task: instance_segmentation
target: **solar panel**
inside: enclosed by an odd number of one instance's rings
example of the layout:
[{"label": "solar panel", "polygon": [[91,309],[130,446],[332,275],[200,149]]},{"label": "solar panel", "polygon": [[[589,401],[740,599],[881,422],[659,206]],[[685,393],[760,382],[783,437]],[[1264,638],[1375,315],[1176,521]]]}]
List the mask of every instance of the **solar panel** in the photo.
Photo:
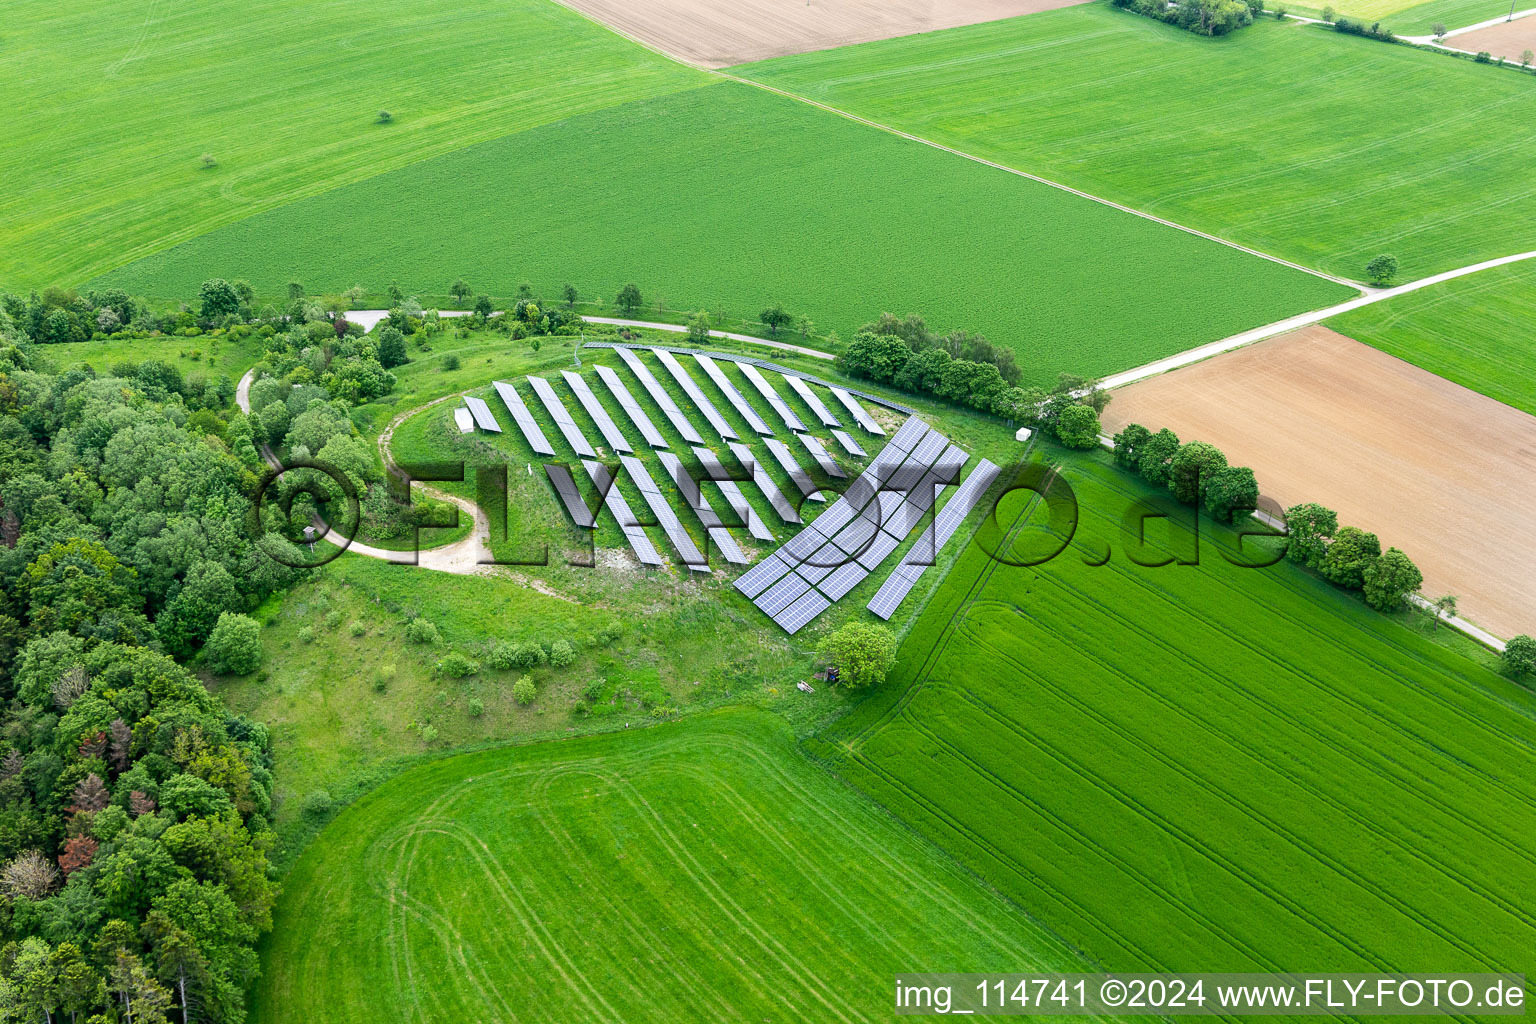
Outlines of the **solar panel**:
[{"label": "solar panel", "polygon": [[801,597],[791,606],[775,617],[775,621],[788,633],[793,635],[828,608],[832,603],[816,591],[812,590]]},{"label": "solar panel", "polygon": [[782,493],[776,484],[746,445],[733,442],[728,445],[740,463],[752,473],[753,481],[765,498],[784,522],[798,525],[802,520],[796,509]]},{"label": "solar panel", "polygon": [[824,472],[829,476],[836,478],[845,479],[847,475],[835,462],[820,440],[807,433],[800,433],[796,435]]},{"label": "solar panel", "polygon": [[509,382],[493,381],[493,385],[510,413],[536,454],[551,456],[555,454],[554,450],[515,389]]},{"label": "solar panel", "polygon": [[589,529],[595,525],[595,519],[580,493],[567,467],[557,464],[545,464],[545,469],[550,482],[561,499],[576,526]]},{"label": "solar panel", "polygon": [[870,574],[869,569],[855,561],[840,567],[817,584],[817,588],[822,594],[833,602],[840,600]]},{"label": "solar panel", "polygon": [[643,564],[660,566],[666,564],[641,527],[606,466],[596,461],[583,460],[583,464],[600,493],[605,495],[604,507],[611,512],[638,558]]},{"label": "solar panel", "polygon": [[810,584],[794,573],[790,573],[771,586],[756,599],[755,604],[770,617],[774,617],[811,589]]},{"label": "solar panel", "polygon": [[738,367],[780,417],[791,431],[803,431],[807,429],[805,425],[756,367],[749,363],[738,362]]},{"label": "solar panel", "polygon": [[527,379],[540,399],[548,413],[571,447],[581,456],[595,457],[596,453],[581,431],[548,381],[540,377],[529,375]]},{"label": "solar panel", "polygon": [[728,479],[729,474],[714,452],[704,447],[693,447],[694,452],[706,474],[716,485],[741,522],[745,523],[750,533],[755,539],[772,542],[775,538],[734,480]]},{"label": "solar panel", "polygon": [[834,429],[830,432],[847,453],[859,457],[865,457],[867,453],[850,434],[842,430]]},{"label": "solar panel", "polygon": [[852,519],[856,511],[854,507],[844,498],[840,498],[819,514],[813,522],[819,531],[828,536],[832,536],[842,527]]},{"label": "solar panel", "polygon": [[789,374],[782,374],[786,380],[818,418],[823,425],[829,427],[841,427],[841,423],[827,408],[821,400],[800,377]]},{"label": "solar panel", "polygon": [[562,371],[562,375],[582,406],[595,423],[609,448],[617,451],[632,452],[633,448],[629,444],[604,407],[600,404],[583,377],[570,371]]},{"label": "solar panel", "polygon": [[815,528],[814,523],[786,542],[778,549],[782,556],[794,565],[804,560],[826,543],[828,536]]},{"label": "solar panel", "polygon": [[652,348],[651,351],[666,368],[678,385],[704,416],[714,430],[723,438],[734,439],[739,437],[693,379],[671,353],[659,348]]},{"label": "solar panel", "polygon": [[930,429],[912,449],[911,463],[926,468],[932,466],[945,450],[949,441],[941,434]]},{"label": "solar panel", "polygon": [[868,606],[869,610],[884,619],[889,620],[929,566],[937,561],[937,554],[952,537],[963,521],[974,509],[1001,471],[990,461],[982,460],[937,515],[931,534],[927,533],[911,549],[873,597]]},{"label": "solar panel", "polygon": [[709,568],[706,560],[686,531],[645,467],[639,460],[631,456],[622,456],[621,461],[657,520],[679,554],[682,561],[690,570],[708,572]]},{"label": "solar panel", "polygon": [[770,452],[781,467],[790,477],[805,497],[811,500],[824,501],[819,488],[806,470],[801,467],[788,448],[780,441],[775,438],[766,438],[764,441]]},{"label": "solar panel", "polygon": [[858,555],[856,561],[861,565],[872,571],[880,565],[899,545],[900,541],[884,531],[880,531],[862,553]]},{"label": "solar panel", "polygon": [[702,444],[703,440],[687,418],[678,407],[669,394],[660,384],[650,370],[632,350],[625,348],[616,348],[617,352],[664,414],[683,438],[690,443]]},{"label": "solar panel", "polygon": [[778,553],[773,553],[740,576],[734,583],[735,588],[749,599],[755,598],[770,586],[792,571],[791,566]]},{"label": "solar panel", "polygon": [[870,514],[862,515],[841,529],[833,538],[835,544],[851,556],[859,555],[869,548],[878,530],[879,524],[873,514],[874,506],[871,506]]},{"label": "solar panel", "polygon": [[885,432],[848,391],[837,387],[829,387],[830,391],[844,406],[859,425],[869,433],[883,436]]},{"label": "solar panel", "polygon": [[883,583],[867,606],[868,610],[885,620],[889,620],[914,586],[917,581],[899,572],[893,572]]},{"label": "solar panel", "polygon": [[646,443],[655,448],[669,448],[668,443],[636,400],[615,371],[604,365],[599,364],[594,369],[640,432]]},{"label": "solar panel", "polygon": [[926,509],[917,506],[908,501],[899,506],[896,510],[882,525],[883,530],[903,540],[923,518],[926,513]]},{"label": "solar panel", "polygon": [[725,528],[721,519],[713,510],[697,483],[680,460],[670,452],[663,452],[658,455],[685,500],[704,526],[711,541],[722,553],[728,562],[741,565],[748,564],[748,560],[734,539]]},{"label": "solar panel", "polygon": [[761,418],[714,360],[706,354],[695,354],[694,358],[703,368],[727,399],[753,430],[759,434],[770,435],[774,433]]},{"label": "solar panel", "polygon": [[984,458],[969,475],[940,511],[935,522],[936,542],[940,550],[975,507],[1001,472],[1000,468]]},{"label": "solar panel", "polygon": [[481,429],[488,432],[497,433],[502,432],[499,424],[495,419],[488,406],[483,400],[473,396],[464,395],[464,403],[469,409],[477,425]]},{"label": "solar panel", "polygon": [[910,452],[915,446],[929,431],[927,424],[915,416],[911,416],[902,425],[889,443],[888,448],[893,448],[901,452]]}]

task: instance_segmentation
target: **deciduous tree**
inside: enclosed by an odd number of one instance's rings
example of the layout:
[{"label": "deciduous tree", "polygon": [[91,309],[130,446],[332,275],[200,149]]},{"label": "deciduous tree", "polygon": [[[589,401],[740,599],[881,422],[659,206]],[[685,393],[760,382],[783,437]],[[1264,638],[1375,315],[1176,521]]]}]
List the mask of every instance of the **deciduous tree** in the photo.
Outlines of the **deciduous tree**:
[{"label": "deciduous tree", "polygon": [[895,663],[897,647],[894,636],[886,626],[852,620],[827,635],[818,646],[818,657],[839,670],[840,681],[852,687],[861,688],[882,683]]}]

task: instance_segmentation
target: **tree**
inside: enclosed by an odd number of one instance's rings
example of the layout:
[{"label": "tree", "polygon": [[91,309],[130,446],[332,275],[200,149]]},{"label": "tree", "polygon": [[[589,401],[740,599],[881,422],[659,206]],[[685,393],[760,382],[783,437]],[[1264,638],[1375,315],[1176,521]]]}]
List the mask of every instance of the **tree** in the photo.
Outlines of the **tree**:
[{"label": "tree", "polygon": [[168,649],[176,656],[186,657],[204,642],[211,633],[221,613],[242,607],[242,600],[232,575],[218,561],[200,560],[191,566],[177,593],[168,603],[156,622],[156,630]]},{"label": "tree", "polygon": [[1325,6],[1321,12],[1322,20],[1326,23],[1331,23],[1334,21],[1335,13],[1334,9],[1330,6]]},{"label": "tree", "polygon": [[707,344],[710,336],[710,322],[707,312],[699,311],[687,320],[687,338],[690,343],[697,346]]},{"label": "tree", "polygon": [[1181,448],[1177,435],[1167,428],[1162,428],[1143,443],[1140,447],[1137,458],[1137,468],[1144,479],[1155,485],[1167,484],[1172,460]]},{"label": "tree", "polygon": [[838,364],[851,375],[865,378],[882,383],[891,383],[905,368],[907,363],[914,358],[912,349],[900,338],[892,335],[859,332],[846,350],[838,356]]},{"label": "tree", "polygon": [[1432,603],[1435,611],[1434,624],[1437,629],[1442,619],[1454,618],[1457,614],[1458,596],[1446,594],[1437,599]]},{"label": "tree", "polygon": [[632,282],[623,286],[616,298],[616,304],[632,315],[642,304],[642,297],[637,285]]},{"label": "tree", "polygon": [[1528,48],[1523,51],[1521,55],[1521,61],[1522,67],[1529,67],[1536,58],[1536,52]]},{"label": "tree", "polygon": [[1406,606],[1408,595],[1418,590],[1423,582],[1422,572],[1400,549],[1390,548],[1386,552],[1368,564],[1363,571],[1363,592],[1368,604],[1379,611],[1394,611]]},{"label": "tree", "polygon": [[526,706],[532,703],[536,696],[536,687],[531,675],[525,674],[514,683],[512,690],[513,698],[519,705]]},{"label": "tree", "polygon": [[776,335],[780,329],[793,323],[794,317],[783,309],[782,305],[776,303],[761,312],[760,320],[769,330],[771,335]]},{"label": "tree", "polygon": [[1522,634],[1510,638],[1501,657],[1504,666],[1513,676],[1520,677],[1536,673],[1536,638]]},{"label": "tree", "polygon": [[229,315],[237,313],[241,304],[238,292],[227,280],[216,278],[203,282],[200,291],[201,314],[203,319],[218,321]]},{"label": "tree", "polygon": [[1123,467],[1135,469],[1141,449],[1153,435],[1148,429],[1139,424],[1131,423],[1113,436],[1113,451],[1116,462]]},{"label": "tree", "polygon": [[1055,426],[1055,432],[1063,444],[1070,448],[1081,450],[1088,450],[1098,446],[1101,427],[1098,417],[1094,410],[1088,406],[1073,404],[1061,411]]},{"label": "tree", "polygon": [[220,675],[244,675],[255,671],[259,666],[262,656],[259,622],[243,614],[225,611],[220,616],[203,650],[209,669]]},{"label": "tree", "polygon": [[97,839],[86,836],[77,836],[68,839],[58,857],[59,866],[66,877],[76,871],[89,866],[92,862],[98,848]]},{"label": "tree", "polygon": [[563,287],[562,292],[565,303],[568,308],[573,308],[579,299],[579,293],[575,286],[570,283],[566,283]]},{"label": "tree", "polygon": [[473,291],[466,281],[460,276],[453,284],[449,290],[451,296],[461,305],[473,294]]},{"label": "tree", "polygon": [[383,368],[389,369],[409,362],[404,335],[393,326],[385,326],[380,329],[378,341],[378,361]]},{"label": "tree", "polygon": [[1319,570],[1327,553],[1328,546],[1338,529],[1338,518],[1334,511],[1315,503],[1304,503],[1287,510],[1286,517],[1288,534],[1287,557],[1314,570]]},{"label": "tree", "polygon": [[1448,30],[1446,24],[1439,22],[1435,22],[1432,27],[1432,34],[1438,40],[1443,40],[1447,34]]},{"label": "tree", "polygon": [[1397,275],[1399,268],[1398,259],[1392,254],[1383,254],[1375,257],[1367,264],[1366,269],[1367,274],[1372,283],[1382,287],[1387,284]]},{"label": "tree", "polygon": [[808,339],[814,327],[814,321],[808,316],[802,315],[798,318],[796,326],[804,339]]},{"label": "tree", "polygon": [[1328,580],[1338,586],[1356,590],[1363,588],[1365,571],[1381,554],[1380,542],[1375,535],[1351,526],[1346,526],[1339,529],[1329,546],[1320,568],[1321,574]]},{"label": "tree", "polygon": [[473,309],[474,314],[482,319],[488,319],[494,311],[493,301],[489,295],[482,294],[477,297]]},{"label": "tree", "polygon": [[854,620],[846,623],[825,637],[818,646],[818,657],[839,670],[839,680],[852,687],[861,688],[882,683],[895,663],[897,647],[895,637],[887,627]]},{"label": "tree", "polygon": [[396,308],[401,306],[405,298],[404,292],[398,283],[398,281],[392,280],[386,289],[386,293],[389,303],[390,308]]},{"label": "tree", "polygon": [[1250,512],[1256,509],[1259,495],[1259,487],[1251,467],[1228,467],[1216,471],[1212,476],[1206,489],[1205,498],[1206,506],[1217,521],[1232,522],[1238,512]]},{"label": "tree", "polygon": [[58,882],[59,873],[51,861],[35,848],[19,854],[0,870],[0,889],[13,899],[23,897],[35,901],[44,898]]},{"label": "tree", "polygon": [[1182,445],[1172,459],[1169,468],[1168,486],[1176,499],[1186,504],[1198,504],[1204,496],[1216,472],[1227,467],[1226,457],[1219,449],[1209,443],[1194,441]]},{"label": "tree", "polygon": [[295,280],[289,282],[287,286],[287,294],[290,302],[296,302],[304,298],[306,293],[304,284]]}]

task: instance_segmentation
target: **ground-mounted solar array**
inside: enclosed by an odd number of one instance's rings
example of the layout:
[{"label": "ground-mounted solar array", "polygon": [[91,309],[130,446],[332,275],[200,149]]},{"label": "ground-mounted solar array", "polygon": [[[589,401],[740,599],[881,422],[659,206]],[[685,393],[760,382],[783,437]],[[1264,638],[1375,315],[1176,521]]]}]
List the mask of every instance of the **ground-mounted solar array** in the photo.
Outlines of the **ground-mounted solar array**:
[{"label": "ground-mounted solar array", "polygon": [[464,400],[477,426],[482,430],[494,433],[500,433],[501,429],[486,403],[481,399],[473,396],[465,395]]},{"label": "ground-mounted solar array", "polygon": [[562,371],[562,375],[582,406],[594,421],[608,446],[612,449],[628,453],[634,450],[611,417],[592,392],[584,377],[570,371]]},{"label": "ground-mounted solar array", "polygon": [[493,386],[522,432],[530,446],[537,455],[552,456],[556,453],[519,394],[511,384],[501,381],[494,381]]}]

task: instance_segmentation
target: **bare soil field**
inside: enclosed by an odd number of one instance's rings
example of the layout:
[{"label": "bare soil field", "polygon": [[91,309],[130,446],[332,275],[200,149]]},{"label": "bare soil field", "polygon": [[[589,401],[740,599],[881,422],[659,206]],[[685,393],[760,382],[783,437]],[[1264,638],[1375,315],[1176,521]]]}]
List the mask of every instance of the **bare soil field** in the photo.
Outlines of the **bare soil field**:
[{"label": "bare soil field", "polygon": [[702,66],[716,68],[779,56],[1001,19],[1080,3],[1086,0],[558,0],[565,5],[668,54]]},{"label": "bare soil field", "polygon": [[1536,14],[1471,32],[1453,36],[1446,40],[1446,44],[1457,49],[1473,52],[1488,52],[1496,59],[1501,57],[1519,64],[1523,52],[1527,50],[1536,51]]},{"label": "bare soil field", "polygon": [[1314,500],[1338,511],[1341,522],[1377,533],[1384,545],[1402,548],[1425,573],[1424,596],[1458,595],[1460,614],[1497,634],[1536,633],[1536,546],[1530,534],[1536,502],[1536,418],[1322,327],[1314,326],[1117,390],[1102,422],[1110,433],[1130,422],[1173,429],[1183,441],[1203,440],[1223,448],[1232,463],[1253,467],[1264,494],[1287,506]]}]

